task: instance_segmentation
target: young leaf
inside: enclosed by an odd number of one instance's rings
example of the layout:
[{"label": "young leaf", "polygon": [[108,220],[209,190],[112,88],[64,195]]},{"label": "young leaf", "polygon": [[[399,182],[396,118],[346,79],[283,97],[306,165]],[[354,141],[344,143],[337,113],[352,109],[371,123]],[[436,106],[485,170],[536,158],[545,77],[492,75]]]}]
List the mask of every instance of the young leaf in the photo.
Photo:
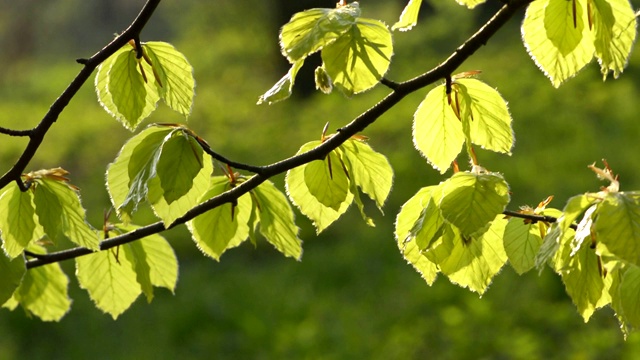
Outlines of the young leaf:
[{"label": "young leaf", "polygon": [[568,268],[560,272],[566,291],[572,299],[584,321],[587,322],[595,310],[610,303],[609,287],[611,286],[611,277],[605,277],[602,273],[598,258],[594,250],[584,245],[571,259],[565,258],[563,262],[572,264]]},{"label": "young leaf", "polygon": [[381,154],[376,152],[365,142],[353,139],[352,138],[339,147],[342,151],[342,159],[348,171],[351,181],[357,185],[362,191],[375,201],[380,211],[391,190],[393,182],[393,170],[386,157]]},{"label": "young leaf", "polygon": [[352,27],[360,13],[360,10],[357,2],[333,9],[318,8],[296,13],[289,22],[282,27],[280,34],[280,43],[282,53],[292,64],[321,49],[335,40]]},{"label": "young leaf", "polygon": [[313,196],[323,205],[337,211],[340,209],[341,205],[346,199],[349,192],[349,180],[339,155],[333,151],[323,160],[318,160],[310,162],[304,166],[304,181],[309,192]]},{"label": "young leaf", "polygon": [[[533,223],[519,218],[509,218],[504,235],[504,248],[511,265],[517,273],[521,275],[532,269],[535,265],[536,256],[543,242],[543,238],[546,234],[547,225],[540,222]],[[545,209],[544,215],[557,217],[562,213],[558,210],[554,209]]]},{"label": "young leaf", "polygon": [[37,221],[33,201],[33,191],[21,192],[16,184],[12,183],[6,187],[0,196],[0,232],[3,242],[3,249],[6,255],[12,259],[20,255],[25,248],[32,242],[44,236],[44,231]]},{"label": "young leaf", "polygon": [[348,97],[367,90],[376,85],[388,70],[393,52],[392,36],[385,24],[377,20],[358,18],[355,25],[341,35],[338,39],[324,47],[321,52],[324,68],[336,87]]},{"label": "young leaf", "polygon": [[506,261],[507,257],[502,244],[502,239],[507,221],[501,216],[497,216],[493,221],[487,231],[477,238],[473,237],[469,238],[463,235],[455,237],[450,255],[444,261],[439,264],[442,273],[448,276],[451,282],[467,288],[482,295],[490,284],[493,278],[500,270]]},{"label": "young leaf", "polygon": [[445,219],[460,229],[463,235],[470,236],[483,228],[499,214],[504,210],[510,198],[508,186],[501,175],[494,173],[477,174],[468,172],[459,172],[443,183],[443,196],[440,203],[440,208]]},{"label": "young leaf", "polygon": [[410,0],[406,7],[404,9],[400,16],[400,20],[392,26],[392,30],[406,31],[410,30],[417,24],[418,16],[422,0]]},{"label": "young leaf", "polygon": [[640,328],[640,267],[636,266],[630,266],[625,271],[619,286],[618,292],[619,300],[619,304],[622,309],[622,314],[618,311],[617,311],[624,321],[625,324],[634,328]]},{"label": "young leaf", "polygon": [[151,61],[152,72],[154,79],[152,80],[150,74],[148,77],[148,82],[155,80],[156,88],[164,102],[173,110],[187,117],[190,115],[195,93],[195,81],[193,75],[193,69],[184,55],[175,49],[171,44],[164,42],[148,42],[141,45]]},{"label": "young leaf", "polygon": [[260,232],[275,248],[286,256],[300,260],[302,255],[302,241],[298,237],[299,229],[295,224],[293,211],[284,194],[277,190],[273,183],[267,180],[253,191],[257,204],[257,208],[260,226]]},{"label": "young leaf", "polygon": [[121,149],[115,161],[108,166],[107,173],[107,186],[113,206],[121,218],[127,220],[135,210],[138,204],[144,200],[148,192],[147,183],[152,174],[155,163],[159,157],[161,146],[166,137],[174,130],[168,127],[150,126],[129,140]]},{"label": "young leaf", "polygon": [[161,154],[155,168],[155,174],[158,178],[163,191],[163,195],[164,199],[169,205],[189,192],[193,185],[193,180],[203,167],[203,149],[193,137],[188,135],[182,131],[173,132],[173,136],[163,142]]},{"label": "young leaf", "polygon": [[607,256],[613,256],[636,265],[640,265],[640,200],[635,196],[622,193],[610,193],[606,197],[598,206],[596,213],[596,218],[594,226],[598,241],[596,249],[598,253]]},{"label": "young leaf", "polygon": [[[17,302],[27,311],[45,321],[59,321],[69,310],[72,302],[68,296],[68,286],[69,280],[62,270],[59,264],[55,263],[31,269],[26,272],[19,287],[14,294],[13,298]],[[45,249],[37,245],[30,245],[28,250],[35,253],[42,254],[46,253]]]},{"label": "young leaf", "polygon": [[[199,249],[206,255],[218,260],[225,251],[239,245],[249,237],[249,220],[251,216],[252,204],[250,195],[240,196],[236,204],[227,203],[198,216],[187,223],[188,228]],[[201,203],[230,189],[231,185],[228,178],[224,176],[212,177],[211,184],[209,190],[202,196]]]},{"label": "young leaf", "polygon": [[414,116],[413,129],[413,141],[415,146],[434,168],[442,173],[445,173],[460,152],[465,139],[460,121],[449,104],[446,90],[444,85],[440,85],[429,92],[418,108]]},{"label": "young leaf", "polygon": [[3,254],[0,254],[0,274],[3,274],[0,278],[0,304],[3,304],[12,297],[12,295],[20,285],[26,272],[25,262],[23,258],[15,258],[12,260]]},{"label": "young leaf", "polygon": [[554,87],[558,87],[566,80],[572,77],[592,60],[595,49],[587,20],[586,1],[578,0],[540,0],[533,2],[528,6],[522,26],[522,34],[525,45],[530,55],[538,66],[551,81]]},{"label": "young leaf", "polygon": [[86,289],[90,297],[99,309],[111,315],[114,320],[121,314],[130,307],[141,292],[140,284],[136,280],[137,276],[133,265],[125,254],[119,253],[117,249],[109,249],[111,250],[97,252],[84,256],[76,258],[76,274],[81,288]]},{"label": "young leaf", "polygon": [[415,238],[410,236],[412,230],[415,224],[418,220],[424,208],[423,203],[427,200],[431,199],[432,193],[437,186],[430,186],[421,189],[401,207],[396,219],[395,228],[395,236],[397,240],[397,244],[403,256],[421,275],[429,285],[432,285],[436,278],[439,271],[436,265],[423,255],[416,243]]},{"label": "young leaf", "polygon": [[272,104],[286,99],[291,96],[293,87],[297,73],[303,64],[304,62],[304,58],[295,62],[294,62],[292,66],[286,75],[282,78],[270,89],[265,93],[261,95],[257,103],[258,105],[265,103]]},{"label": "young leaf", "polygon": [[602,74],[605,80],[609,72],[613,72],[614,79],[618,77],[626,65],[634,44],[636,35],[636,15],[631,5],[628,0],[591,0],[594,42],[596,55],[600,64]]},{"label": "young leaf", "polygon": [[461,107],[469,108],[469,118],[462,121],[469,121],[471,139],[473,143],[480,146],[485,149],[508,154],[510,155],[514,142],[513,132],[511,126],[512,120],[507,107],[507,103],[496,90],[483,82],[476,79],[468,78],[464,79],[455,79],[454,86],[456,91],[463,92],[466,96],[462,97],[470,100],[470,104],[461,104]]},{"label": "young leaf", "polygon": [[[77,190],[63,181],[45,177],[37,180],[35,183],[34,195],[35,211],[40,219],[48,219],[41,225],[58,223],[51,228],[58,230],[71,241],[76,244],[89,249],[95,250],[99,250],[99,240],[97,234],[93,229],[86,221],[86,217],[85,210],[82,206]],[[58,234],[48,232],[48,225],[45,229],[50,237],[53,238]],[[59,210],[57,214],[51,213],[52,209]]]},{"label": "young leaf", "polygon": [[[310,191],[305,181],[305,169],[306,165],[295,168],[287,172],[285,179],[287,194],[294,205],[298,207],[303,214],[312,220],[318,234],[325,229],[341,216],[348,208],[353,200],[353,195],[349,190],[344,200],[336,210],[330,207],[323,205]],[[322,143],[319,141],[312,141],[302,146],[297,154],[301,154],[310,150]],[[344,173],[341,167],[338,171]]]}]

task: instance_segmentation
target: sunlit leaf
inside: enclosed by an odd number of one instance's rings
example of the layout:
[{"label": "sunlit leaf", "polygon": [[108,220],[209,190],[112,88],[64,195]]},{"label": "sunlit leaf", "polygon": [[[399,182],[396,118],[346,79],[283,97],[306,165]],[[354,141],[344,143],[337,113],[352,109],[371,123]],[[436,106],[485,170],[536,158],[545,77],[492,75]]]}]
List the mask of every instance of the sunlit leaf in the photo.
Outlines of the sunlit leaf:
[{"label": "sunlit leaf", "polygon": [[157,90],[164,101],[170,108],[187,117],[190,115],[195,93],[195,81],[193,75],[193,69],[184,55],[175,49],[171,44],[164,42],[147,42],[141,45],[152,62],[152,72],[147,74],[148,83],[154,82]]},{"label": "sunlit leaf", "polygon": [[278,81],[274,86],[265,93],[261,95],[257,103],[259,105],[263,103],[273,104],[279,101],[285,100],[291,96],[296,77],[299,70],[304,62],[304,58],[295,62],[285,76]]},{"label": "sunlit leaf", "polygon": [[[69,310],[72,302],[68,296],[68,288],[69,280],[62,270],[59,264],[55,263],[31,269],[26,272],[19,287],[14,294],[15,300],[27,311],[45,321],[59,321]],[[43,254],[47,252],[42,247],[35,245],[30,245],[28,249],[35,253]]]},{"label": "sunlit leaf", "polygon": [[[58,181],[53,179],[43,178],[36,181],[34,193],[34,203],[37,205],[35,210],[41,220],[46,217],[51,224],[55,221],[60,225],[54,226],[71,241],[76,244],[89,249],[95,250],[99,250],[99,240],[96,233],[86,220],[86,212],[81,203],[79,195],[76,189],[62,181]],[[51,209],[59,210],[57,214],[50,213]],[[50,234],[52,237],[58,234]]]},{"label": "sunlit leaf", "polygon": [[404,9],[400,16],[400,20],[392,26],[392,30],[408,31],[412,28],[417,24],[418,16],[422,0],[410,0],[406,7]]},{"label": "sunlit leaf", "polygon": [[323,205],[337,211],[340,209],[342,203],[346,200],[349,193],[349,180],[340,158],[337,153],[332,150],[324,160],[318,160],[310,162],[304,166],[304,181],[309,192],[319,202]]},{"label": "sunlit leaf", "polygon": [[393,54],[393,46],[391,33],[384,23],[377,20],[359,18],[354,26],[344,33],[335,41],[322,49],[322,58],[325,70],[332,80],[335,87],[348,96],[368,90],[377,84],[387,71]]},{"label": "sunlit leaf", "polygon": [[274,184],[269,181],[266,181],[256,188],[253,193],[258,204],[260,227],[260,233],[279,251],[285,255],[300,260],[302,255],[302,240],[298,238],[299,229],[295,224],[293,211],[287,200],[285,195],[276,188]]},{"label": "sunlit leaf", "polygon": [[12,297],[12,295],[20,285],[26,272],[25,260],[22,258],[15,258],[12,260],[3,254],[0,254],[0,274],[3,274],[0,277],[0,304],[3,304]]},{"label": "sunlit leaf", "polygon": [[471,9],[480,4],[482,4],[487,0],[456,0],[459,4],[464,5]]},{"label": "sunlit leaf", "polygon": [[636,265],[640,265],[640,202],[638,198],[621,193],[611,193],[599,204],[596,212],[597,216],[594,226],[598,241],[596,249],[602,255],[614,256],[618,258]]},{"label": "sunlit leaf", "polygon": [[548,0],[538,0],[533,2],[528,6],[522,26],[522,32],[523,40],[529,53],[537,65],[549,78],[554,86],[558,87],[566,80],[572,77],[593,59],[595,49],[587,20],[586,1]]},{"label": "sunlit leaf", "polygon": [[379,153],[374,151],[367,143],[353,139],[347,141],[340,146],[342,153],[342,158],[349,172],[350,180],[356,184],[362,191],[375,201],[380,211],[391,190],[393,182],[393,170],[386,157]]},{"label": "sunlit leaf", "polygon": [[[226,203],[207,212],[186,223],[198,248],[205,254],[219,261],[221,255],[228,249],[238,246],[248,238],[249,234],[249,220],[251,216],[252,202],[250,195],[244,195],[237,200],[237,204]],[[209,190],[202,196],[201,202],[216,196],[230,189],[231,185],[227,177],[223,176],[213,177]]]},{"label": "sunlit leaf", "polygon": [[460,229],[463,235],[470,236],[483,228],[499,214],[504,210],[510,198],[508,186],[500,174],[494,173],[476,174],[468,172],[459,172],[443,183],[443,196],[439,205],[445,219]]},{"label": "sunlit leaf", "polygon": [[456,116],[452,108],[448,103],[445,86],[440,85],[429,92],[418,108],[414,116],[413,129],[413,141],[415,146],[434,168],[442,173],[446,172],[452,162],[460,152],[465,139],[460,121]]},{"label": "sunlit leaf", "polygon": [[360,14],[360,10],[357,2],[334,9],[322,8],[312,9],[297,13],[292,18],[289,22],[282,27],[280,34],[280,42],[282,54],[292,63],[304,58],[310,54],[316,52],[337,39],[355,23],[356,19]]},{"label": "sunlit leaf", "polygon": [[180,198],[190,191],[193,185],[193,179],[199,173],[203,166],[203,149],[194,138],[181,131],[177,131],[170,139],[165,140],[162,146],[162,152],[156,165],[155,172],[160,182],[163,192],[164,200],[169,204]]},{"label": "sunlit leaf", "polygon": [[498,216],[491,224],[488,230],[479,237],[467,237],[463,235],[457,236],[454,240],[454,245],[450,255],[443,262],[439,264],[442,273],[447,275],[452,282],[482,295],[490,284],[493,278],[500,270],[507,260],[507,256],[503,248],[502,239],[507,221],[502,216]]},{"label": "sunlit leaf", "polygon": [[618,291],[619,299],[619,303],[622,309],[622,314],[620,314],[624,320],[624,322],[634,328],[640,328],[640,267],[636,266],[630,266],[624,273]]},{"label": "sunlit leaf", "polygon": [[[325,229],[341,216],[348,208],[353,201],[353,195],[349,190],[345,199],[337,210],[335,210],[322,204],[309,190],[305,181],[305,165],[295,168],[288,171],[285,179],[287,194],[294,205],[299,208],[303,214],[313,221],[317,233],[321,232]],[[302,146],[297,154],[300,154],[310,150],[321,144],[321,141],[312,141]],[[340,168],[340,172],[344,171]]]},{"label": "sunlit leaf", "polygon": [[29,245],[29,243],[44,236],[44,231],[37,221],[33,201],[33,194],[31,191],[21,192],[18,186],[14,183],[7,186],[0,197],[0,233],[3,243],[3,249],[6,255],[10,258],[14,258],[21,254],[24,249]]},{"label": "sunlit leaf", "polygon": [[129,308],[141,292],[140,284],[136,281],[137,276],[134,270],[134,266],[129,259],[124,253],[125,250],[119,252],[116,248],[98,252],[76,258],[76,272],[80,287],[87,290],[91,298],[99,309],[109,314],[115,319],[126,310]]},{"label": "sunlit leaf", "polygon": [[596,55],[600,64],[603,77],[605,80],[609,72],[613,72],[614,79],[618,77],[626,65],[634,44],[636,35],[636,15],[631,5],[628,0],[590,0],[592,12],[594,40]]},{"label": "sunlit leaf", "polygon": [[436,265],[423,255],[417,245],[415,239],[410,237],[411,230],[416,222],[419,218],[424,207],[423,201],[431,199],[431,193],[437,186],[421,188],[419,191],[402,206],[397,216],[395,226],[395,235],[398,246],[403,256],[421,275],[429,285],[432,285],[436,278],[439,271]]}]

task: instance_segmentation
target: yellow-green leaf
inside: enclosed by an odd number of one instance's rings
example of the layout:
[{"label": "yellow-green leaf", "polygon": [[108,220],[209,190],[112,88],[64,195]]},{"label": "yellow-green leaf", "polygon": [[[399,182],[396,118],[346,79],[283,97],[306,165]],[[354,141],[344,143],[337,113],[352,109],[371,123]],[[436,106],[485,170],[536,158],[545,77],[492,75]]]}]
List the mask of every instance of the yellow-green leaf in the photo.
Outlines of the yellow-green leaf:
[{"label": "yellow-green leaf", "polygon": [[406,7],[404,9],[400,16],[400,20],[392,26],[392,30],[407,31],[414,27],[417,23],[420,7],[422,3],[422,0],[410,0]]}]

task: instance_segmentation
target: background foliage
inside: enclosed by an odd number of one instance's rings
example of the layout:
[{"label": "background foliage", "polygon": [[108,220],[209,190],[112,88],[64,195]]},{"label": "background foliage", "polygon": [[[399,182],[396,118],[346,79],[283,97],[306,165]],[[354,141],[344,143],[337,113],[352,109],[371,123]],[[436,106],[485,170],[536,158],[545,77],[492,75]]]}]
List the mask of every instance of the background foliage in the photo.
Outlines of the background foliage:
[{"label": "background foliage", "polygon": [[[410,96],[366,131],[374,148],[388,157],[396,174],[396,182],[385,208],[387,217],[369,211],[378,227],[366,227],[355,208],[318,238],[306,218],[297,216],[306,248],[301,263],[284,258],[266,244],[255,250],[248,243],[225,255],[221,264],[202,257],[192,245],[185,228],[165,233],[180,258],[181,271],[176,294],[160,289],[150,306],[141,298],[115,322],[97,310],[74,280],[70,286],[74,309],[58,324],[26,319],[23,313],[3,311],[0,317],[0,352],[3,358],[86,358],[174,358],[179,356],[262,357],[391,358],[436,356],[440,358],[575,358],[632,357],[640,348],[640,337],[636,332],[625,343],[610,312],[601,310],[585,325],[564,291],[560,279],[547,269],[539,276],[532,272],[520,277],[507,267],[481,298],[440,278],[431,288],[401,259],[393,239],[393,217],[401,205],[422,186],[443,180],[412,148],[410,124],[414,109],[424,96],[425,91]],[[295,88],[293,100],[269,107],[255,107],[256,98],[275,82],[288,67],[278,52],[276,30],[285,21],[278,17],[275,1],[243,1],[219,1],[215,7],[200,1],[164,2],[143,33],[143,41],[160,40],[171,42],[187,56],[194,68],[198,94],[189,126],[208,140],[217,151],[240,161],[265,164],[295,153],[303,143],[317,139],[326,119],[337,129],[387,92],[379,87],[347,102],[340,94],[305,97]],[[554,90],[528,57],[519,39],[520,18],[516,18],[459,70],[483,70],[482,80],[497,87],[509,104],[517,141],[513,157],[482,153],[483,163],[504,174],[512,188],[512,203],[533,205],[552,193],[556,197],[552,204],[559,208],[571,195],[597,189],[600,185],[585,166],[604,157],[620,175],[624,189],[640,189],[640,169],[635,165],[636,123],[640,56],[635,50],[622,78],[602,84],[598,67],[593,63],[561,88]],[[99,5],[72,0],[59,0],[38,8],[35,1],[21,1],[19,6],[3,2],[2,42],[8,50],[0,54],[0,112],[4,126],[23,129],[35,124],[78,69],[73,59],[93,53],[129,22],[143,1],[113,2],[116,10],[110,18]],[[47,168],[59,165],[71,171],[74,183],[83,189],[104,189],[104,165],[111,162],[129,134],[96,105],[92,86],[85,86],[54,126],[30,168]],[[388,78],[402,80],[440,62],[483,21],[493,3],[471,12],[451,1],[438,1],[412,33],[395,35],[395,55]],[[403,2],[369,0],[362,15],[393,23],[402,9]],[[90,223],[100,224],[103,210],[109,203],[106,191],[82,192]],[[4,138],[0,162],[3,171],[11,165],[24,144],[21,139]],[[27,21],[33,40],[16,43],[18,15],[31,5],[36,21]],[[180,116],[161,106],[152,121],[179,122]],[[334,2],[321,1],[311,6],[332,7]],[[72,272],[73,263],[63,264],[65,271]],[[273,180],[282,189],[283,176]],[[135,214],[143,222],[148,214]],[[297,85],[311,79],[298,78]]]}]

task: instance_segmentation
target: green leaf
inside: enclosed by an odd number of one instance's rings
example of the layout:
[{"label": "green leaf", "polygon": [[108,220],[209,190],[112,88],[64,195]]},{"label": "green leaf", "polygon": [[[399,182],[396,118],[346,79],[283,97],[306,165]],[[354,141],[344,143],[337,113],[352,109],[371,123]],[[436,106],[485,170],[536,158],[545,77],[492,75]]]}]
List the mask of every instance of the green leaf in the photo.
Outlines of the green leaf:
[{"label": "green leaf", "polygon": [[443,235],[445,221],[441,213],[439,208],[436,204],[434,198],[441,199],[441,188],[439,187],[432,191],[431,198],[427,199],[423,199],[422,203],[423,207],[419,217],[412,228],[409,236],[415,238],[416,244],[420,250],[429,250],[432,244]]},{"label": "green leaf", "polygon": [[285,195],[277,189],[273,183],[267,180],[259,186],[253,192],[257,206],[258,214],[260,225],[260,232],[275,248],[286,256],[300,260],[302,255],[302,241],[298,237],[299,229],[295,224],[293,211],[287,200]]},{"label": "green leaf", "polygon": [[503,248],[502,239],[507,221],[499,215],[491,224],[488,230],[479,237],[474,237],[456,236],[453,243],[453,248],[449,256],[439,265],[443,274],[447,275],[452,282],[482,295],[490,284],[493,278],[500,270],[508,258]]},{"label": "green leaf", "polygon": [[299,70],[302,66],[304,62],[304,58],[293,63],[292,67],[290,69],[286,75],[282,78],[270,89],[265,93],[261,95],[257,103],[259,105],[265,103],[272,104],[286,99],[291,96],[296,77]]},{"label": "green leaf", "polygon": [[203,167],[203,149],[194,138],[181,131],[173,133],[172,137],[164,141],[162,148],[162,152],[156,165],[155,173],[159,180],[163,191],[163,197],[169,205],[189,192],[193,185],[193,180]]},{"label": "green leaf", "polygon": [[567,292],[572,299],[584,321],[587,322],[595,310],[610,303],[609,287],[611,286],[611,277],[603,277],[601,261],[592,249],[584,245],[571,259],[564,259],[566,263],[571,263],[570,267],[560,273]]},{"label": "green leaf", "polygon": [[376,85],[388,70],[393,52],[392,36],[385,24],[377,20],[358,18],[355,25],[345,32],[334,42],[323,48],[321,53],[324,68],[336,87],[347,96],[351,96],[369,89]]},{"label": "green leaf", "polygon": [[501,175],[494,173],[475,174],[468,172],[458,172],[442,184],[443,194],[440,204],[440,208],[445,219],[460,229],[463,235],[470,236],[482,229],[499,214],[504,210],[510,198],[508,186]]},{"label": "green leaf", "polygon": [[326,70],[323,66],[318,66],[315,71],[314,74],[316,89],[321,91],[325,94],[330,94],[333,89],[333,84],[329,75]]},{"label": "green leaf", "polygon": [[76,272],[80,287],[87,290],[91,298],[99,309],[109,314],[115,319],[132,305],[141,292],[140,284],[137,281],[137,275],[134,270],[134,266],[126,255],[116,248],[105,251],[96,252],[85,256],[76,258]]},{"label": "green leaf", "polygon": [[456,92],[462,92],[465,96],[461,99],[469,99],[470,103],[466,104],[460,104],[460,106],[469,109],[469,118],[463,119],[463,121],[469,121],[471,139],[473,143],[486,149],[511,155],[511,149],[514,144],[514,138],[511,126],[512,120],[508,110],[506,102],[497,91],[488,85],[476,79],[467,78],[465,79],[456,79],[453,86]]},{"label": "green leaf", "polygon": [[334,9],[317,8],[304,11],[295,14],[289,22],[282,27],[280,34],[280,42],[282,54],[292,63],[294,63],[321,49],[335,40],[352,27],[360,13],[358,2]]},{"label": "green leaf", "polygon": [[422,0],[410,0],[406,7],[404,9],[400,16],[400,20],[392,26],[392,30],[408,31],[412,28],[417,24],[418,16]]},{"label": "green leaf", "polygon": [[108,166],[107,173],[107,186],[112,203],[118,214],[123,220],[127,221],[140,203],[144,200],[148,192],[147,182],[151,176],[161,152],[161,146],[166,137],[174,130],[168,127],[150,126],[129,140],[121,149],[115,161]]},{"label": "green leaf", "polygon": [[342,159],[348,171],[351,181],[355,183],[362,191],[375,201],[379,209],[381,210],[391,190],[393,182],[393,170],[386,157],[383,155],[374,151],[367,143],[354,139],[348,140],[339,147],[342,151]]},{"label": "green leaf", "polygon": [[433,284],[439,271],[435,263],[434,263],[424,256],[417,245],[415,238],[410,236],[411,231],[418,220],[424,207],[423,201],[431,199],[431,195],[437,186],[429,186],[421,189],[401,207],[396,219],[395,228],[395,235],[398,246],[403,256],[421,275],[429,285]]},{"label": "green leaf", "polygon": [[[115,108],[105,108],[109,112],[129,130],[133,130],[147,117],[155,110],[160,96],[156,88],[145,81],[138,67],[140,63],[136,56],[136,51],[133,49],[119,53],[108,71],[108,79],[106,85],[113,104]],[[152,73],[151,68],[146,68],[145,73]],[[110,102],[107,100],[101,100],[104,105]]]},{"label": "green leaf", "polygon": [[625,271],[620,284],[618,292],[619,296],[619,303],[622,310],[622,314],[620,314],[627,326],[630,325],[635,328],[640,328],[640,268],[636,266],[630,266]]},{"label": "green leaf", "polygon": [[596,234],[598,240],[596,250],[604,256],[613,256],[619,259],[630,262],[635,265],[640,265],[640,202],[637,196],[629,195],[622,193],[609,193],[598,206],[596,213],[596,218],[594,226]]},{"label": "green leaf", "polygon": [[154,83],[161,97],[170,108],[186,117],[190,115],[195,93],[195,81],[193,75],[193,69],[184,55],[175,49],[171,44],[164,42],[148,42],[141,45],[152,63],[153,80],[150,74],[147,75],[148,83]]},{"label": "green leaf", "polygon": [[[305,181],[306,175],[305,168],[308,164],[289,170],[285,179],[287,194],[294,205],[299,208],[302,213],[313,221],[317,233],[321,232],[325,229],[341,216],[348,208],[353,201],[353,194],[349,191],[347,191],[346,197],[337,210],[322,204],[310,191]],[[302,146],[297,154],[301,154],[310,150],[321,144],[321,141],[312,141]],[[342,168],[340,168],[337,177],[340,173],[344,174]],[[333,161],[331,166],[335,166],[335,161]],[[322,161],[316,161],[319,163],[325,163]]]},{"label": "green leaf", "polygon": [[[34,203],[37,205],[35,211],[40,220],[46,217],[47,221],[41,225],[48,224],[45,230],[52,225],[52,229],[57,229],[71,241],[76,244],[89,249],[95,250],[99,250],[99,239],[96,233],[86,220],[86,214],[85,210],[82,206],[77,189],[61,181],[50,178],[43,178],[36,181],[34,193]],[[57,214],[50,213],[52,209],[59,211]],[[53,238],[56,234],[47,232],[48,235]],[[56,221],[58,225],[53,225]]]},{"label": "green leaf", "polygon": [[[218,260],[225,251],[239,245],[247,239],[249,235],[249,220],[251,216],[252,204],[251,198],[248,194],[239,198],[236,205],[227,203],[210,210],[188,222],[187,225],[198,248],[206,255]],[[228,178],[223,176],[213,177],[209,190],[202,196],[201,203],[220,194],[232,188]]]},{"label": "green leaf", "polygon": [[[532,269],[535,265],[536,257],[543,243],[543,235],[545,237],[549,228],[549,224],[538,222],[532,223],[522,219],[513,217],[509,219],[508,223],[505,229],[504,240],[505,251],[509,259],[511,265],[517,273],[521,275]],[[541,214],[557,217],[562,214],[559,210],[550,208],[545,210]]]},{"label": "green leaf", "polygon": [[456,2],[462,5],[464,5],[471,9],[480,4],[482,4],[487,0],[456,0]]},{"label": "green leaf", "polygon": [[156,215],[162,219],[166,227],[168,227],[189,210],[198,204],[203,194],[208,190],[210,182],[210,178],[213,171],[213,166],[211,156],[205,153],[203,157],[202,167],[192,180],[192,185],[188,192],[168,205],[164,196],[162,196],[163,192],[159,178],[155,177],[149,180],[147,184],[149,191],[147,196],[151,204],[153,210]]},{"label": "green leaf", "polygon": [[522,26],[523,40],[529,53],[537,65],[550,79],[554,87],[558,87],[566,80],[572,77],[592,60],[595,51],[592,34],[590,34],[586,11],[586,1],[578,0],[573,1],[561,0],[541,0],[533,2],[528,6]]},{"label": "green leaf", "polygon": [[[72,302],[68,296],[68,288],[69,280],[62,270],[59,264],[56,263],[34,268],[26,272],[19,287],[14,294],[14,299],[27,311],[45,321],[59,321],[69,310]],[[42,254],[46,253],[45,248],[35,245],[30,245],[28,250],[35,253]]]},{"label": "green leaf", "polygon": [[460,152],[465,139],[461,123],[448,102],[445,86],[441,84],[429,92],[418,108],[414,116],[413,129],[413,141],[415,146],[434,168],[442,173],[445,173]]},{"label": "green leaf", "polygon": [[0,232],[3,242],[3,249],[6,255],[12,259],[20,255],[25,248],[32,242],[44,236],[44,232],[41,226],[38,224],[33,202],[33,191],[21,192],[16,184],[12,183],[6,187],[0,198]]},{"label": "green leaf", "polygon": [[[133,268],[136,273],[136,278],[149,302],[153,299],[153,290],[152,286],[164,287],[174,292],[177,281],[178,273],[178,264],[176,256],[170,244],[160,235],[155,234],[128,244],[122,247],[126,256],[133,265]],[[117,229],[124,233],[132,231],[138,228],[137,226],[127,225],[129,226],[117,225]]]},{"label": "green leaf", "polygon": [[340,157],[335,151],[331,151],[324,160],[318,160],[310,162],[304,166],[304,181],[310,194],[318,200],[321,204],[334,210],[338,211],[347,198],[349,191],[349,180]]},{"label": "green leaf", "polygon": [[595,39],[594,42],[596,54],[605,80],[609,72],[613,72],[614,78],[617,78],[624,69],[631,53],[636,36],[636,15],[629,1],[625,0],[591,0],[591,6],[593,18],[593,30]]},{"label": "green leaf", "polygon": [[0,304],[3,304],[9,300],[20,285],[26,272],[25,260],[22,258],[15,258],[12,260],[0,253],[0,274],[3,274],[0,278]]}]

